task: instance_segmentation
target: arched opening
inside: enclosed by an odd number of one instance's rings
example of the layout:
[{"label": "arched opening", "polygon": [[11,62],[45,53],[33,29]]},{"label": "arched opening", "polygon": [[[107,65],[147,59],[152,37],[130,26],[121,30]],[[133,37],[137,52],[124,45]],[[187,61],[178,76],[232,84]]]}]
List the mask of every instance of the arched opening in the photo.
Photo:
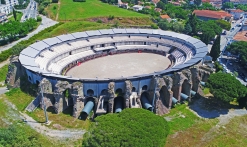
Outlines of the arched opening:
[{"label": "arched opening", "polygon": [[36,81],[36,85],[39,85],[40,83],[37,79]]},{"label": "arched opening", "polygon": [[87,117],[90,116],[90,115],[93,110],[95,103],[94,102],[94,98],[92,97],[90,97],[86,99],[86,103],[84,103],[84,108],[83,108],[79,117],[79,119],[86,120]]},{"label": "arched opening", "polygon": [[115,92],[116,96],[123,96],[124,94],[123,95],[123,90],[120,88],[118,88],[118,90],[117,88]]},{"label": "arched opening", "polygon": [[160,101],[161,99],[162,104],[168,108],[170,108],[172,103],[171,104],[171,99],[172,95],[168,90],[166,86],[162,86],[162,87],[159,92],[160,96]]},{"label": "arched opening", "polygon": [[146,86],[145,84],[142,88],[142,90],[147,90],[148,88],[147,84]]},{"label": "arched opening", "polygon": [[132,92],[136,92],[136,88],[134,87],[132,87]]},{"label": "arched opening", "polygon": [[53,106],[49,106],[46,110],[48,111],[46,112],[52,112],[50,113],[55,114],[55,110]]},{"label": "arched opening", "polygon": [[148,43],[144,42],[144,46],[145,45]]},{"label": "arched opening", "polygon": [[87,96],[92,97],[90,96],[94,96],[94,91],[92,89],[88,89],[87,92]]},{"label": "arched opening", "polygon": [[72,55],[72,52],[70,50],[69,55]]},{"label": "arched opening", "polygon": [[100,94],[101,95],[107,95],[108,91],[105,89],[103,89]]},{"label": "arched opening", "polygon": [[28,76],[28,79],[31,81],[32,80],[30,76]]},{"label": "arched opening", "polygon": [[191,85],[187,79],[186,78],[183,82],[182,87],[182,93],[186,95],[183,95],[183,98],[181,95],[182,100],[187,100],[187,96],[188,98],[190,96],[191,86]]},{"label": "arched opening", "polygon": [[124,108],[124,97],[120,96],[119,96],[115,98],[114,101],[114,109],[113,109],[115,113],[120,113]]},{"label": "arched opening", "polygon": [[143,92],[141,95],[141,103],[143,108],[148,110],[151,111],[152,111],[152,104],[149,99],[149,94],[147,92]]}]

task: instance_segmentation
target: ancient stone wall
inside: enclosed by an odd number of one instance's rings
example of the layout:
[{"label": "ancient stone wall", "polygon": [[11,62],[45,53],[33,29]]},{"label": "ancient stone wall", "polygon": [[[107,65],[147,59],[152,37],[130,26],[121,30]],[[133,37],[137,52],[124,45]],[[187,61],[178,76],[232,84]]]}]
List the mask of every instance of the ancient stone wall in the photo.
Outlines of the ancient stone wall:
[{"label": "ancient stone wall", "polygon": [[110,82],[108,85],[108,94],[107,95],[109,99],[108,104],[108,111],[109,113],[113,113],[114,102],[115,94],[115,90],[114,92],[115,88],[115,83],[114,82]]},{"label": "ancient stone wall", "polygon": [[196,65],[195,67],[190,68],[191,73],[192,77],[191,75],[192,79],[192,90],[196,92],[198,91],[198,87],[200,83],[201,78],[200,77],[199,73],[199,69]]},{"label": "ancient stone wall", "polygon": [[[39,90],[38,94],[40,106],[41,109],[44,109],[44,105],[45,103],[46,107],[47,110],[50,106],[52,109],[55,101],[55,100],[53,96],[52,87],[52,85],[50,81],[45,78],[43,78],[40,82],[39,86]],[[42,101],[42,91],[43,93],[43,99]],[[43,104],[43,100],[45,101],[44,102]]]},{"label": "ancient stone wall", "polygon": [[65,92],[66,90],[71,88],[71,85],[66,81],[57,81],[56,85],[55,86],[54,93],[55,101],[54,108],[56,113],[59,113],[66,109],[68,106],[68,100],[67,96],[65,99]]},{"label": "ancient stone wall", "polygon": [[124,95],[125,103],[124,107],[127,108],[131,107],[130,106],[130,98],[132,91],[133,86],[132,85],[131,81],[127,80],[126,82],[125,80],[125,94]]},{"label": "ancient stone wall", "polygon": [[7,85],[9,88],[13,88],[20,87],[21,82],[20,78],[23,76],[27,77],[25,70],[25,69],[21,64],[18,59],[18,56],[14,56],[10,58],[10,63],[8,67],[8,72],[6,77],[6,81],[5,81]]},{"label": "ancient stone wall", "polygon": [[77,118],[80,114],[80,113],[84,107],[84,99],[85,101],[83,91],[83,86],[81,82],[74,82],[73,84],[72,82],[71,91],[70,89],[71,96],[73,100],[73,117]]}]

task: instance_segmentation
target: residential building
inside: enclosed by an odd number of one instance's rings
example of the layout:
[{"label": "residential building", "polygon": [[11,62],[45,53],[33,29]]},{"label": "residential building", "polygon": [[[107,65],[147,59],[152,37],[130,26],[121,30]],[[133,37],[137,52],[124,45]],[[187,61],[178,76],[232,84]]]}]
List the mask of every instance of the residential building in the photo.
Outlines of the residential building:
[{"label": "residential building", "polygon": [[154,4],[156,8],[158,2],[161,0],[151,0],[150,2]]},{"label": "residential building", "polygon": [[154,11],[161,13],[162,11],[163,10],[159,8],[155,8]]},{"label": "residential building", "polygon": [[224,11],[220,11],[204,10],[194,10],[193,13],[194,14],[199,18],[197,19],[205,20],[203,21],[213,20],[217,20],[222,19],[227,21],[231,21],[232,17],[232,15]]},{"label": "residential building", "polygon": [[244,15],[244,11],[243,11],[239,9],[234,9],[236,10],[230,10],[230,14],[232,14],[234,19],[236,20],[241,19]]},{"label": "residential building", "polygon": [[0,23],[2,23],[6,21],[7,19],[7,15],[4,13],[0,13]]},{"label": "residential building", "polygon": [[247,31],[247,21],[243,22],[241,28],[242,26],[241,31]]},{"label": "residential building", "polygon": [[139,11],[143,9],[143,6],[137,5],[135,5],[132,7],[134,11]]},{"label": "residential building", "polygon": [[120,2],[122,3],[118,3],[118,7],[122,8],[127,9],[129,8],[128,3],[124,3]]},{"label": "residential building", "polygon": [[243,31],[239,32],[234,36],[233,41],[247,41],[247,31]]},{"label": "residential building", "polygon": [[162,19],[166,19],[169,23],[172,19],[168,16],[170,15],[164,14],[166,15],[160,15],[161,20]]},{"label": "residential building", "polygon": [[0,13],[4,13],[7,14],[11,13],[14,6],[14,5],[18,5],[18,0],[5,0],[5,3],[7,4],[0,4]]}]

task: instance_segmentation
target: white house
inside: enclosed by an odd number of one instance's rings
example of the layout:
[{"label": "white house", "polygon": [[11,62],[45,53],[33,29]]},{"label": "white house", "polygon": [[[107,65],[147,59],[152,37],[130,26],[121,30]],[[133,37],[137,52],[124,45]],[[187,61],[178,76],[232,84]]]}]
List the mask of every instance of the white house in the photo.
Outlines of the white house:
[{"label": "white house", "polygon": [[0,13],[3,13],[8,14],[12,12],[14,5],[18,5],[18,0],[5,0],[5,3],[7,4],[0,4]]},{"label": "white house", "polygon": [[143,6],[138,5],[135,5],[132,7],[135,11],[139,11],[143,9]]},{"label": "white house", "polygon": [[236,20],[242,18],[244,15],[244,11],[240,10],[241,9],[237,9],[235,10],[231,10],[230,14],[232,14],[234,19]]}]

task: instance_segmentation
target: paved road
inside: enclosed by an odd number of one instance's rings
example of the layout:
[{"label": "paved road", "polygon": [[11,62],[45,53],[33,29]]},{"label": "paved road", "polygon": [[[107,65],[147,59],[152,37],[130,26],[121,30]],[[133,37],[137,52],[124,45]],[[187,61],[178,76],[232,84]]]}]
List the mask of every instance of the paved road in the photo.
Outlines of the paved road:
[{"label": "paved road", "polygon": [[58,22],[55,21],[46,17],[41,15],[42,19],[42,21],[40,25],[37,29],[30,33],[25,37],[20,39],[17,41],[11,43],[7,45],[0,47],[0,52],[8,49],[12,47],[18,43],[19,42],[23,40],[27,40],[28,39],[34,35],[48,27],[52,26],[58,23]]},{"label": "paved road", "polygon": [[31,0],[29,4],[26,9],[22,10],[23,14],[22,19],[21,17],[21,22],[25,21],[27,19],[32,18],[36,19],[38,13],[37,10],[37,3],[33,0]]},{"label": "paved road", "polygon": [[7,87],[0,87],[0,95],[3,94],[8,91]]}]

